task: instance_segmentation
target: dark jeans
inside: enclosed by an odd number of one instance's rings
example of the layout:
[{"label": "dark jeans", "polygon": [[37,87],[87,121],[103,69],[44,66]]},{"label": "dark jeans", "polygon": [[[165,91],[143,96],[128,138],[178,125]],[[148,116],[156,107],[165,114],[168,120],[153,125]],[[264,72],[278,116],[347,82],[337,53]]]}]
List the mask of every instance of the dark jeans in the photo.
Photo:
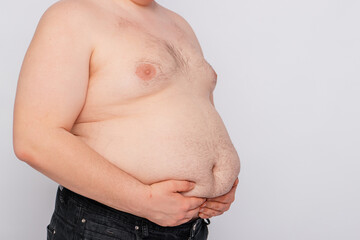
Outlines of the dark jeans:
[{"label": "dark jeans", "polygon": [[207,225],[210,224],[210,220],[199,218],[193,219],[186,223],[172,227],[164,227],[157,224],[146,219],[126,212],[120,211],[78,194],[60,185],[59,185],[56,196],[55,209],[52,215],[49,225],[47,225],[47,240],[139,240],[144,239],[155,240],[159,240],[163,239],[168,240],[206,240],[208,236],[208,229]]}]

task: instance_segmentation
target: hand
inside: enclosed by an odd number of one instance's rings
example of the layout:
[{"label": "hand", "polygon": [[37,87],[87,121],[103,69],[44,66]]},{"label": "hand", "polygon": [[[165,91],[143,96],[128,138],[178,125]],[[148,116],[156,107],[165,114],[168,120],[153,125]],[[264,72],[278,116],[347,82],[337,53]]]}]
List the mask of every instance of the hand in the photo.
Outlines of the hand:
[{"label": "hand", "polygon": [[238,178],[235,181],[233,186],[231,190],[227,193],[221,196],[220,196],[213,198],[208,198],[205,203],[201,205],[199,216],[201,218],[206,219],[204,218],[209,218],[223,214],[225,211],[229,210],[230,206],[235,199],[235,194],[237,186],[239,181]]},{"label": "hand", "polygon": [[166,180],[149,185],[148,199],[146,199],[144,209],[142,215],[149,220],[156,223],[161,226],[176,226],[187,222],[193,218],[198,217],[199,209],[200,205],[206,201],[206,198],[192,197],[186,197],[179,193],[189,191],[194,188],[195,184],[189,181],[173,180]]}]

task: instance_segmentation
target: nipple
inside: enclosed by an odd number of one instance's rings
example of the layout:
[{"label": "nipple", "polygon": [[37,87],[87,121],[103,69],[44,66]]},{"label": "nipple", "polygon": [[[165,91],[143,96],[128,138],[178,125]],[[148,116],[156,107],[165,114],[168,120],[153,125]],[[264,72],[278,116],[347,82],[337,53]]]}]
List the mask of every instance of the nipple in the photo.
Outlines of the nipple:
[{"label": "nipple", "polygon": [[136,75],[141,79],[145,81],[151,80],[156,74],[156,70],[154,66],[150,64],[145,63],[141,63],[136,69]]}]

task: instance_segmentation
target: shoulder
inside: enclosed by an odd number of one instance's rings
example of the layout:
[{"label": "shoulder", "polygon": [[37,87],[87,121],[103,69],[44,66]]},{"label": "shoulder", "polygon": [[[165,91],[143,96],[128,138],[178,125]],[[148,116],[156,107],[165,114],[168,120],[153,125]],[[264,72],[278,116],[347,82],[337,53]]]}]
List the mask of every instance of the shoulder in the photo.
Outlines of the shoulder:
[{"label": "shoulder", "polygon": [[173,11],[163,6],[160,6],[167,16],[168,17],[175,23],[185,31],[190,34],[196,35],[192,27],[188,21],[182,16],[180,14]]},{"label": "shoulder", "polygon": [[181,27],[182,27],[182,29],[189,33],[194,34],[195,34],[192,27],[188,21],[182,16],[180,14],[173,11],[163,6],[160,7],[165,11],[165,12],[171,19],[173,21]]},{"label": "shoulder", "polygon": [[190,24],[184,17],[177,13],[169,9],[162,6],[160,6],[168,17],[184,32],[186,33],[186,34],[192,42],[199,50],[202,54],[202,50],[199,42],[195,32]]},{"label": "shoulder", "polygon": [[90,24],[92,12],[94,7],[91,0],[61,0],[54,3],[47,8],[41,17],[39,22],[39,26],[41,27],[62,28],[66,27],[67,30],[80,30],[86,28]]},{"label": "shoulder", "polygon": [[44,13],[45,16],[50,15],[58,14],[62,15],[75,16],[86,16],[86,14],[90,14],[91,10],[91,9],[95,7],[93,1],[91,0],[59,0],[48,7]]},{"label": "shoulder", "polygon": [[47,8],[40,18],[33,38],[34,44],[38,44],[43,45],[44,41],[57,46],[62,43],[71,46],[75,47],[79,46],[88,48],[89,49],[93,47],[95,38],[94,29],[96,21],[94,15],[96,12],[96,7],[92,1],[94,0],[61,0],[54,3]]}]

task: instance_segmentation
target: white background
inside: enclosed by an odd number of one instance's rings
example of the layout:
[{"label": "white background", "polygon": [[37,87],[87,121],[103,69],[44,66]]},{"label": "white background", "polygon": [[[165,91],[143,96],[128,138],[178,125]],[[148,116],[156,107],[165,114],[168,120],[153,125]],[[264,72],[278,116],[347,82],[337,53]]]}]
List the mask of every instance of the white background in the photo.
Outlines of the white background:
[{"label": "white background", "polygon": [[[218,72],[218,84],[214,93],[215,106],[223,119],[241,159],[241,169],[235,201],[230,210],[222,215],[211,219],[209,240],[360,240],[360,126],[360,31],[360,0],[303,0],[299,1],[269,0],[218,1],[210,0],[162,0],[158,2],[179,13],[187,19],[194,29],[202,46],[206,58]],[[0,128],[0,238],[8,240],[35,240],[46,239],[46,227],[53,211],[57,184],[15,157],[12,146],[12,114],[18,75],[24,55],[41,15],[54,1],[48,0],[14,1],[0,1],[1,42],[0,47],[0,105],[1,109]]]}]

